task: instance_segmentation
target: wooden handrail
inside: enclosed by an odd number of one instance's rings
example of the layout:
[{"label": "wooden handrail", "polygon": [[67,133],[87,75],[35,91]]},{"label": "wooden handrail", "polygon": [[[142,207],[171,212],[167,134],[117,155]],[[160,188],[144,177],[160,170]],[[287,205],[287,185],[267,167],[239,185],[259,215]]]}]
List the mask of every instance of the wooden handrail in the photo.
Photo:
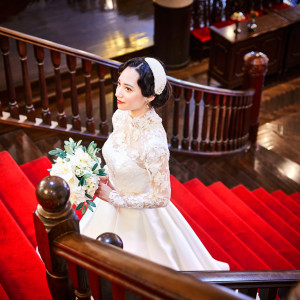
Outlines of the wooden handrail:
[{"label": "wooden handrail", "polygon": [[232,288],[236,289],[240,288],[261,287],[259,288],[268,287],[280,287],[293,286],[297,284],[300,280],[300,270],[287,270],[285,271],[233,271],[229,272],[223,271],[212,271],[190,272],[184,272],[204,282],[206,282],[223,285]]},{"label": "wooden handrail", "polygon": [[[35,37],[34,36],[22,33],[0,26],[0,35],[6,36],[13,39],[18,40],[55,51],[69,55],[76,56],[77,58],[84,59],[97,63],[99,63],[108,67],[118,68],[121,63],[110,59],[105,59],[99,56],[85,51],[70,47],[43,39]],[[244,91],[231,90],[203,85],[186,81],[169,76],[167,76],[168,80],[173,84],[179,87],[188,88],[190,87],[196,90],[199,90],[216,94],[222,94],[230,96],[253,96],[253,89],[251,89]]]},{"label": "wooden handrail", "polygon": [[[5,70],[8,100],[7,104],[0,99],[0,122],[13,125],[50,131],[55,131],[80,138],[93,139],[101,143],[106,139],[111,129],[110,121],[112,112],[117,108],[114,93],[111,100],[107,100],[105,90],[109,87],[110,92],[115,90],[113,83],[118,78],[117,69],[121,63],[111,60],[102,58],[96,55],[11,30],[0,26],[0,43],[5,65]],[[174,95],[167,105],[160,111],[170,144],[170,151],[190,154],[211,155],[221,155],[239,152],[249,148],[250,144],[255,145],[259,106],[265,74],[258,69],[254,75],[249,70],[257,65],[257,56],[254,52],[247,61],[245,75],[250,79],[244,90],[238,91],[211,87],[178,79],[168,76],[174,90]],[[36,116],[28,73],[26,44],[33,45],[40,86],[40,97],[39,101],[42,111]],[[20,62],[23,70],[24,95],[19,95],[25,103],[17,99],[13,77],[14,73],[10,66],[9,39],[13,39],[17,41]],[[50,109],[47,81],[44,64],[46,53],[44,49],[50,50],[50,60],[52,64],[53,81],[52,94],[56,94],[56,107]],[[69,78],[69,95],[63,93],[61,74],[61,56],[65,56],[67,64],[66,73]],[[67,116],[65,104],[69,98],[71,109]],[[95,101],[98,101],[99,115],[94,115]],[[24,105],[26,115],[20,115],[20,107]],[[98,100],[92,98],[92,81],[94,94],[98,93]],[[79,82],[81,92],[85,93],[84,100],[78,92]],[[79,74],[78,59],[82,62]],[[112,109],[108,109],[108,102],[112,102]],[[253,105],[253,96],[258,100]],[[263,70],[267,69],[266,62]],[[84,107],[80,106],[85,101]],[[180,129],[179,123],[183,123]]]},{"label": "wooden handrail", "polygon": [[87,270],[88,272],[110,281],[148,299],[213,299],[248,299],[248,297],[237,295],[228,290],[202,283],[197,278],[159,265],[150,261],[121,250],[114,246],[108,245],[85,236],[78,233],[70,233],[57,238],[54,242],[54,253],[66,259],[70,263],[75,264]]}]

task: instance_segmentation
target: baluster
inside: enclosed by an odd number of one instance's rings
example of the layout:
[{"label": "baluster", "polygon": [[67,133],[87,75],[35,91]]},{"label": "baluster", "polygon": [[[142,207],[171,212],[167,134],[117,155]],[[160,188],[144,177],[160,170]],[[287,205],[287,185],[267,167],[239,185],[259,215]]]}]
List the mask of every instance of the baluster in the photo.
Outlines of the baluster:
[{"label": "baluster", "polygon": [[212,108],[212,113],[210,125],[210,136],[209,134],[210,142],[210,149],[211,151],[215,151],[216,137],[217,119],[217,113],[219,102],[219,95],[214,95],[213,99]]},{"label": "baluster", "polygon": [[26,115],[28,120],[28,121],[35,122],[35,110],[32,101],[32,93],[31,86],[28,73],[27,60],[27,47],[26,43],[22,41],[16,40],[17,47],[19,55],[21,61],[22,71],[23,82],[25,90]]},{"label": "baluster", "polygon": [[73,286],[76,299],[81,300],[89,300],[91,296],[91,292],[89,287],[88,278],[88,271],[78,266],[72,262],[68,261],[68,273],[71,280]]},{"label": "baluster", "polygon": [[244,130],[245,114],[245,110],[247,98],[244,95],[241,100],[240,114],[239,119],[239,125],[238,142],[238,146],[239,148],[243,146],[244,142],[244,134],[243,136]]},{"label": "baluster", "polygon": [[169,122],[168,118],[169,104],[168,102],[161,108],[161,112],[162,122],[163,126],[166,132],[168,132],[169,123],[168,120]]},{"label": "baluster", "polygon": [[[3,57],[5,74],[7,88],[8,92],[9,100],[9,104],[10,116],[15,119],[19,119],[19,108],[16,99],[16,95],[13,80],[9,57],[9,41],[8,37],[4,36],[0,36],[0,44]],[[2,114],[2,108],[1,110],[1,116]]]},{"label": "baluster", "polygon": [[233,114],[232,114],[234,118],[232,120],[231,140],[231,150],[236,149],[237,144],[236,143],[236,134],[237,130],[238,122],[237,123],[239,110],[238,104],[239,100],[238,97],[235,97],[234,100],[234,106]]},{"label": "baluster", "polygon": [[238,149],[241,145],[242,128],[243,118],[242,120],[243,113],[244,97],[240,96],[238,98],[238,104],[237,117],[235,130],[236,130],[235,136],[235,140],[236,146]]},{"label": "baluster", "polygon": [[232,100],[232,96],[226,96],[224,97],[225,111],[225,117],[223,131],[223,141],[222,150],[228,150],[228,148],[229,140],[228,142],[229,134],[230,119]]},{"label": "baluster", "polygon": [[249,136],[250,118],[252,105],[252,98],[251,96],[247,96],[246,104],[244,112],[244,129],[243,131],[244,143],[248,142]]},{"label": "baluster", "polygon": [[84,74],[85,80],[85,88],[86,114],[87,118],[86,123],[86,127],[88,132],[93,133],[95,133],[95,122],[93,116],[93,109],[91,91],[91,74],[92,66],[91,61],[85,60],[83,58],[82,62],[82,66]]},{"label": "baluster", "polygon": [[70,74],[71,90],[71,96],[72,112],[73,116],[72,117],[72,121],[73,129],[77,130],[81,130],[81,122],[79,114],[79,108],[77,91],[76,78],[76,58],[75,56],[67,55],[67,63],[69,70]]},{"label": "baluster", "polygon": [[173,123],[173,135],[171,141],[171,147],[174,148],[178,148],[179,144],[178,131],[179,133],[179,104],[182,88],[177,86],[174,86],[174,104]]},{"label": "baluster", "polygon": [[209,114],[211,97],[212,96],[209,92],[208,94],[204,94],[204,98],[203,96],[204,102],[204,110],[203,119],[201,136],[200,149],[202,151],[207,151],[208,141],[207,143],[208,125],[208,118]]},{"label": "baluster", "polygon": [[57,51],[51,50],[51,60],[54,67],[55,76],[56,90],[56,101],[58,114],[57,115],[57,121],[59,126],[63,128],[67,128],[67,122],[66,115],[64,109],[64,101],[62,89],[62,85],[60,71],[61,58],[61,54]]},{"label": "baluster", "polygon": [[226,96],[221,95],[220,99],[219,112],[218,122],[216,140],[216,149],[217,151],[221,151],[222,149],[222,129],[224,125],[224,116],[226,109],[224,97]]},{"label": "baluster", "polygon": [[199,151],[199,144],[198,140],[199,132],[200,112],[200,104],[202,97],[202,91],[197,91],[197,89],[194,93],[195,105],[195,114],[194,118],[193,135],[193,139],[191,144],[191,148],[196,151]]},{"label": "baluster", "polygon": [[237,99],[236,97],[233,97],[232,102],[232,107],[230,120],[229,133],[229,137],[228,135],[229,141],[228,146],[228,150],[233,150],[234,148],[234,140],[233,142],[234,136],[235,121],[236,119],[237,109],[236,105]]},{"label": "baluster", "polygon": [[101,278],[98,277],[95,273],[89,272],[88,271],[89,286],[94,300],[101,300],[101,294],[103,294],[103,290],[101,284]]},{"label": "baluster", "polygon": [[[107,69],[105,65],[98,64],[97,66],[97,70],[99,81],[99,97],[100,117],[100,122],[99,126],[100,132],[102,135],[107,136],[108,134],[108,126],[106,108],[106,103],[105,84],[105,76]],[[114,93],[115,95],[115,91],[114,89]]]},{"label": "baluster", "polygon": [[[259,288],[259,295],[260,299],[276,299],[277,297],[278,288],[274,287],[273,288],[269,287],[271,288]],[[293,298],[296,299],[298,298]],[[291,299],[293,299],[292,297]]]},{"label": "baluster", "polygon": [[125,288],[113,282],[112,283],[112,297],[113,295],[112,299],[117,300],[125,300],[126,298],[125,292]]},{"label": "baluster", "polygon": [[185,106],[184,125],[183,137],[182,144],[182,148],[186,150],[190,149],[189,148],[189,132],[190,114],[190,102],[192,95],[192,89],[185,88],[184,90]]},{"label": "baluster", "polygon": [[236,114],[234,129],[234,133],[233,142],[234,148],[235,150],[238,146],[239,132],[240,128],[239,127],[240,123],[241,105],[241,98],[239,95],[237,98],[236,107],[237,105]]},{"label": "baluster", "polygon": [[48,124],[46,125],[51,125],[51,114],[49,109],[48,98],[47,89],[44,70],[44,49],[41,47],[35,45],[34,48],[34,52],[38,67],[39,73],[40,91],[40,95],[42,103],[42,117],[43,123]]},{"label": "baluster", "polygon": [[201,14],[200,9],[200,2],[199,0],[195,0],[193,1],[192,18],[192,28],[195,29],[200,28],[200,18]]},{"label": "baluster", "polygon": [[116,84],[114,83],[117,83],[119,75],[118,72],[118,70],[114,68],[111,68],[111,76],[113,84],[113,111],[114,113],[117,109],[117,99],[115,95],[116,91]]}]

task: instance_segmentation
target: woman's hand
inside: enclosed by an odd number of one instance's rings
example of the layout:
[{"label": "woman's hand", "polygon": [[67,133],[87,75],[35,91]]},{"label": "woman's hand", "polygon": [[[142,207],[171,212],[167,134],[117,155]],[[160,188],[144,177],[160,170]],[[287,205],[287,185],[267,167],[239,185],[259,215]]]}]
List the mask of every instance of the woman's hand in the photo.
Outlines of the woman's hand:
[{"label": "woman's hand", "polygon": [[100,181],[98,187],[98,188],[95,192],[95,196],[96,196],[105,201],[108,202],[110,193],[112,190],[112,188],[106,184],[105,184]]},{"label": "woman's hand", "polygon": [[100,181],[99,182],[107,184],[106,183],[108,182],[109,176],[107,175],[105,176],[99,176]]}]

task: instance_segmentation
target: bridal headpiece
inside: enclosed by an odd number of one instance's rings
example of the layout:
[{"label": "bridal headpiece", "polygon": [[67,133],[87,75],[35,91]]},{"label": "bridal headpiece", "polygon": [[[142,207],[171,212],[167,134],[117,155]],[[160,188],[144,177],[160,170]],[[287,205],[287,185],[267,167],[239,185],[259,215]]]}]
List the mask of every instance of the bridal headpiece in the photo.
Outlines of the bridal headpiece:
[{"label": "bridal headpiece", "polygon": [[163,91],[166,85],[167,80],[165,71],[163,67],[159,61],[153,58],[147,57],[145,60],[149,66],[153,74],[154,78],[154,90],[156,95],[160,95]]}]

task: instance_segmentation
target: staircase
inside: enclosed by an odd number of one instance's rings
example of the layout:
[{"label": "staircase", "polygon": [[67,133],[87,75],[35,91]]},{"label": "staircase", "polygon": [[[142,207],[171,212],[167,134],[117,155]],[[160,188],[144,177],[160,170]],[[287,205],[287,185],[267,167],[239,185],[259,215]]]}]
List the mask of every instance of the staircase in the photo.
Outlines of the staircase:
[{"label": "staircase", "polygon": [[[238,271],[243,270],[291,270],[300,269],[300,193],[286,194],[280,190],[269,194],[265,189],[261,188],[250,191],[242,184],[230,189],[220,182],[207,186],[198,179],[194,179],[182,184],[175,177],[171,176],[172,195],[171,200],[181,212],[209,251],[216,259],[228,262],[232,270]],[[5,174],[6,180],[1,182],[0,197],[28,238],[32,245],[36,246],[35,237],[31,215],[37,204],[35,197],[35,187],[41,179],[50,174],[47,169],[51,168],[51,161],[45,156],[18,166],[8,152],[4,151],[0,153],[1,163],[0,167],[2,174]],[[12,198],[19,201],[11,201]]]},{"label": "staircase", "polygon": [[[263,176],[246,166],[245,158],[238,155],[227,160],[223,158],[222,163],[216,159],[213,163],[208,160],[204,163],[198,162],[202,175],[192,179],[182,180],[186,171],[193,169],[186,161],[184,165],[176,160],[171,162],[173,171],[177,168],[176,177],[171,175],[172,201],[188,222],[204,245],[215,259],[227,262],[230,266],[231,271],[286,270],[300,270],[300,193],[299,184],[287,177],[281,183],[283,190],[277,188],[279,179],[272,185],[276,174],[258,184]],[[0,181],[0,203],[2,214],[0,222],[5,234],[0,235],[1,256],[0,261],[0,298],[7,299],[15,293],[15,282],[21,279],[20,294],[22,299],[33,299],[32,295],[28,298],[28,284],[34,290],[38,290],[37,299],[48,299],[49,295],[46,286],[45,269],[35,252],[36,242],[32,218],[32,213],[37,207],[35,188],[39,181],[50,173],[46,170],[51,168],[51,162],[47,156],[48,151],[63,146],[63,137],[18,129],[12,130],[7,128],[0,138],[0,169],[5,179]],[[264,152],[259,151],[261,158],[274,160],[274,155],[277,159],[286,160],[275,153],[269,156],[270,151],[262,148]],[[266,170],[270,168],[271,163],[266,165]],[[23,273],[27,268],[33,271]],[[251,161],[247,152],[246,160]],[[18,249],[22,249],[21,257]]]}]

